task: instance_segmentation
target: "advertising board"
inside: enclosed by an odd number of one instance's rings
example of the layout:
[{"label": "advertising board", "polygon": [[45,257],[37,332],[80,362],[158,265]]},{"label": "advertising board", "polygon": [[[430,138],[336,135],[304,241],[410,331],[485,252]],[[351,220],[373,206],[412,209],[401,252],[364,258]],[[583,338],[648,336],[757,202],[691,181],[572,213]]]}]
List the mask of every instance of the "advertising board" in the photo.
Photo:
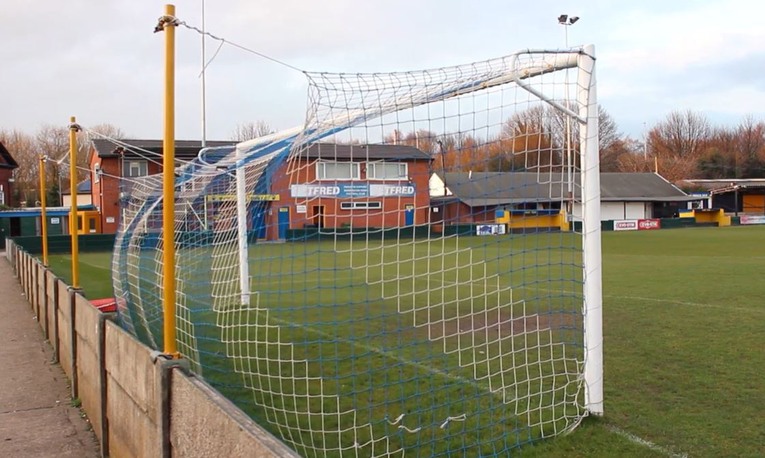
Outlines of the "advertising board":
[{"label": "advertising board", "polygon": [[661,219],[642,219],[638,221],[638,230],[655,230],[661,228]]},{"label": "advertising board", "polygon": [[638,230],[638,220],[614,220],[614,231],[625,231]]}]

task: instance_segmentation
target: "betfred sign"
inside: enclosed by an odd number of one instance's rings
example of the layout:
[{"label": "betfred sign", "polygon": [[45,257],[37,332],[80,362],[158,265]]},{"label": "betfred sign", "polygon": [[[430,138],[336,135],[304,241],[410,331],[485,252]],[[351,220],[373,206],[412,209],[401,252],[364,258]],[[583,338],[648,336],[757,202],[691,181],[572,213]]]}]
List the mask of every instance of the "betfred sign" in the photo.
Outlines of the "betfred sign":
[{"label": "betfred sign", "polygon": [[653,230],[661,228],[660,219],[642,219],[638,221],[638,230]]},{"label": "betfred sign", "polygon": [[638,220],[614,220],[614,231],[625,231],[638,230]]},{"label": "betfred sign", "polygon": [[297,198],[308,197],[352,198],[357,197],[361,198],[372,197],[410,197],[416,195],[416,190],[414,184],[380,184],[358,183],[336,183],[334,184],[295,184],[291,185],[290,190],[291,197]]}]

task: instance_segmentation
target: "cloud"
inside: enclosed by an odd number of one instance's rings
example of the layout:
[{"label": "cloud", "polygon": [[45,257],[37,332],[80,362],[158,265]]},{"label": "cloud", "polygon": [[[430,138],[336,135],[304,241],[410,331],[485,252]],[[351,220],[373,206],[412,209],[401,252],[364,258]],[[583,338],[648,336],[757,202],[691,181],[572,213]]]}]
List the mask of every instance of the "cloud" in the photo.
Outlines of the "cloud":
[{"label": "cloud", "polygon": [[[765,90],[759,71],[765,59],[760,51],[765,35],[759,19],[765,12],[765,3],[741,0],[614,2],[603,0],[583,0],[570,9],[550,0],[518,6],[513,2],[486,0],[477,5],[459,0],[370,0],[363,2],[349,0],[254,2],[247,0],[230,0],[226,2],[206,2],[206,29],[217,35],[305,69],[348,72],[406,70],[454,65],[500,56],[523,48],[562,48],[566,32],[570,43],[596,43],[600,102],[630,131],[645,120],[657,119],[673,108],[711,110],[718,112],[746,109],[762,116],[763,109],[753,104]],[[2,76],[6,88],[0,126],[33,131],[42,123],[65,124],[71,113],[93,124],[110,121],[136,136],[160,136],[163,35],[151,33],[166,0],[135,1],[49,0],[4,0],[0,29],[6,63]],[[301,123],[306,110],[306,81],[303,74],[226,45],[210,66],[207,75],[209,138],[224,138],[239,123],[261,119],[280,129]],[[178,135],[198,137],[200,129],[200,35],[181,26],[177,30]],[[177,16],[192,26],[201,26],[200,2],[180,2]],[[562,28],[554,18],[562,12],[582,16],[576,27]],[[212,57],[218,43],[207,39],[207,58]]]}]

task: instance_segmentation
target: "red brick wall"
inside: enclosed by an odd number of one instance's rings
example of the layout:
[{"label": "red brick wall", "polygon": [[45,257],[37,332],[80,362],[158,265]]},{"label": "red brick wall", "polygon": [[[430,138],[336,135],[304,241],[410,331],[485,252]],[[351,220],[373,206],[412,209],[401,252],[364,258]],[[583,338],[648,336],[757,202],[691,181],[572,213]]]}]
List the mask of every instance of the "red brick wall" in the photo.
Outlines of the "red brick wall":
[{"label": "red brick wall", "polygon": [[0,168],[0,184],[2,184],[3,189],[4,199],[5,205],[10,206],[11,202],[11,191],[12,183],[9,182],[9,180],[12,176],[12,170],[10,169]]},{"label": "red brick wall", "polygon": [[120,183],[121,169],[120,158],[100,158],[94,154],[91,157],[90,169],[92,173],[95,163],[99,163],[103,173],[98,182],[92,176],[92,199],[93,205],[100,210],[101,216],[101,225],[103,233],[116,233],[119,225],[119,203]]},{"label": "red brick wall", "polygon": [[[298,183],[320,183],[315,176],[315,160],[284,163],[276,174],[269,193],[279,194],[279,201],[271,202],[266,219],[268,239],[278,239],[278,212],[280,207],[288,207],[290,216],[290,228],[301,228],[316,223],[316,207],[323,207],[323,219],[324,227],[341,227],[345,226],[387,228],[405,226],[405,209],[407,205],[414,205],[414,225],[429,224],[430,205],[429,190],[430,163],[426,160],[408,162],[408,174],[412,181],[385,180],[370,180],[369,183],[382,183],[394,185],[415,185],[415,195],[402,197],[371,197],[367,199],[355,199],[355,201],[382,201],[382,209],[365,209],[351,210],[341,209],[340,203],[351,199],[327,198],[293,198],[290,193],[290,185]],[[98,161],[103,172],[98,184],[93,179],[92,194],[93,203],[101,212],[101,225],[104,233],[116,233],[119,223],[119,204],[120,182],[118,177],[122,175],[120,158],[100,158],[93,154],[90,166],[91,170]],[[148,162],[148,174],[156,174],[161,172],[160,164]],[[306,205],[307,213],[297,213],[297,205]],[[359,183],[366,183],[366,175],[363,166]]]},{"label": "red brick wall", "polygon": [[[415,196],[387,197],[376,197],[349,199],[325,197],[293,198],[290,192],[290,184],[319,183],[332,184],[332,181],[316,181],[316,168],[314,160],[302,160],[284,164],[279,170],[272,184],[271,192],[280,196],[279,201],[272,202],[270,212],[267,218],[267,238],[272,239],[278,238],[278,212],[281,207],[289,207],[290,229],[299,229],[316,223],[317,218],[316,211],[318,206],[323,208],[323,226],[329,228],[335,228],[349,225],[356,227],[391,228],[405,226],[405,209],[407,205],[414,205],[414,225],[429,224],[430,201],[429,190],[430,165],[428,160],[408,161],[408,174],[412,181],[384,180],[366,180],[366,172],[362,163],[360,180],[353,183],[375,183],[395,185],[415,185]],[[353,210],[341,209],[341,202],[352,201],[381,201],[382,209],[363,209]],[[307,213],[297,213],[297,205],[305,205]],[[344,183],[350,180],[338,180]]]}]

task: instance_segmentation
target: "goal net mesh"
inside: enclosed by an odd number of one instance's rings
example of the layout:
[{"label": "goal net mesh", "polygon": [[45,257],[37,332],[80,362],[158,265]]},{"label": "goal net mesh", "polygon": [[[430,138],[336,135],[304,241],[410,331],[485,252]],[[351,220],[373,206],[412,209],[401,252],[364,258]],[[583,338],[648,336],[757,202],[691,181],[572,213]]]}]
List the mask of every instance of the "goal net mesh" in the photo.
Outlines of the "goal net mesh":
[{"label": "goal net mesh", "polygon": [[[597,135],[597,123],[586,117],[591,74],[576,65],[585,53],[577,49],[569,52],[526,51],[494,60],[428,71],[364,74],[308,73],[309,93],[305,126],[228,147],[203,149],[194,161],[177,169],[174,207],[177,344],[192,369],[302,456],[502,456],[522,444],[568,432],[587,414],[584,397],[584,322],[581,165],[586,139]],[[160,175],[137,178],[123,189],[121,225],[112,261],[121,324],[152,348],[161,349],[163,296],[162,187]]]}]

